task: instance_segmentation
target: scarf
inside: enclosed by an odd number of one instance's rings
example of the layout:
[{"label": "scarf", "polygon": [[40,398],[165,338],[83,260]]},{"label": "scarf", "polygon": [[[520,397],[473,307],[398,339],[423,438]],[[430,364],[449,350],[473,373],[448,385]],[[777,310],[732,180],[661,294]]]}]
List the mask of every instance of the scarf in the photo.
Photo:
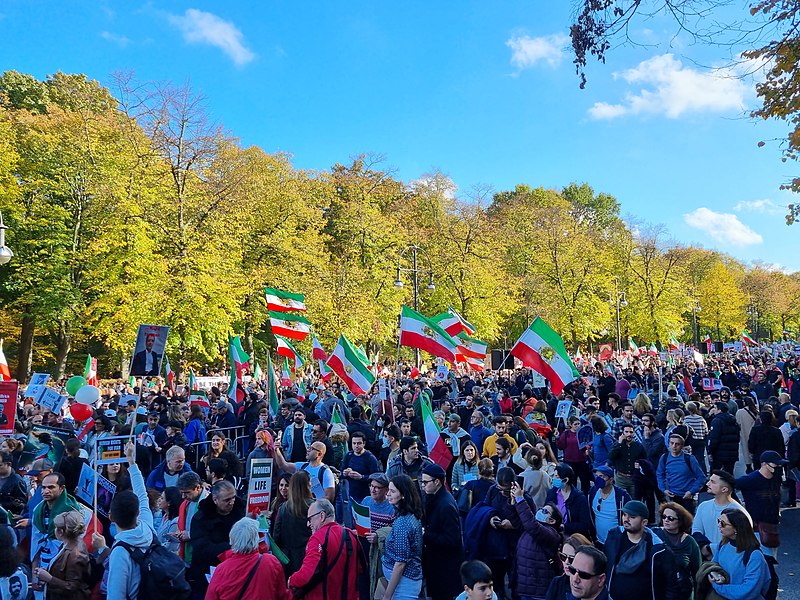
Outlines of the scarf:
[{"label": "scarf", "polygon": [[[55,528],[54,521],[56,516],[62,513],[74,510],[82,512],[81,507],[75,499],[65,491],[56,499],[54,505],[50,508],[49,519],[49,523],[47,529],[48,538],[55,539]],[[45,510],[47,503],[43,501],[34,509],[33,520],[33,524],[40,532],[44,533],[45,529]]]}]

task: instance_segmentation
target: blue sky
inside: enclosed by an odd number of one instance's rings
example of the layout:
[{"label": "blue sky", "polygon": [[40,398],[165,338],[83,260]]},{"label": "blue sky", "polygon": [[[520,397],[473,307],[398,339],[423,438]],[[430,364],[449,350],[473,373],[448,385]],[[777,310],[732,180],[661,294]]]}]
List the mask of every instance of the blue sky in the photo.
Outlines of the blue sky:
[{"label": "blue sky", "polygon": [[730,70],[710,71],[706,66],[723,66],[731,58],[722,48],[687,43],[668,21],[657,18],[637,23],[631,33],[642,44],[614,48],[605,64],[589,63],[587,88],[580,91],[567,37],[572,2],[307,2],[173,2],[5,0],[0,5],[0,70],[14,69],[42,78],[56,71],[80,72],[109,85],[113,72],[133,70],[140,80],[188,82],[207,98],[209,112],[245,144],[293,154],[296,167],[322,170],[362,152],[381,153],[399,178],[409,182],[437,169],[451,177],[464,197],[477,185],[505,191],[518,183],[559,188],[577,180],[618,198],[624,214],[643,223],[664,224],[675,240],[721,250],[747,262],[759,260],[781,269],[800,270],[796,249],[800,226],[787,227],[782,216],[793,195],[777,188],[799,170],[795,164],[781,162],[778,144],[756,145],[786,135],[779,123],[751,121],[745,114],[757,104],[752,81],[729,77]]}]

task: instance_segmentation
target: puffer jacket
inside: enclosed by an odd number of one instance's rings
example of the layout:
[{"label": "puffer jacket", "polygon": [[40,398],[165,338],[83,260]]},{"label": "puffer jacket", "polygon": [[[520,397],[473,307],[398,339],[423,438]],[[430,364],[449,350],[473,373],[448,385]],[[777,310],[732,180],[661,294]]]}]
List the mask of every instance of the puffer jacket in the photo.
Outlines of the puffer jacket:
[{"label": "puffer jacket", "polygon": [[720,413],[715,416],[711,424],[711,428],[707,440],[707,446],[708,454],[713,456],[714,462],[736,462],[739,457],[739,426],[734,416],[727,413]]},{"label": "puffer jacket", "polygon": [[515,503],[516,510],[522,524],[523,532],[517,544],[517,549],[514,562],[515,595],[539,597],[544,597],[553,578],[564,571],[558,553],[562,536],[556,529],[549,525],[541,523],[535,518],[533,505],[524,500]]}]

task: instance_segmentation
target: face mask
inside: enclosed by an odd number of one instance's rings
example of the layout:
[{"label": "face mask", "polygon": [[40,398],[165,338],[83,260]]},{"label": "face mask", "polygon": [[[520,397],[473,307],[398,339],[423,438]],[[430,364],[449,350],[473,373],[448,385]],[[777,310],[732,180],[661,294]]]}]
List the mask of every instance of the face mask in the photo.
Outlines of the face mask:
[{"label": "face mask", "polygon": [[383,423],[382,419],[378,419],[376,423],[376,427],[381,428],[383,424]]},{"label": "face mask", "polygon": [[594,479],[595,486],[596,486],[601,489],[605,487],[607,483],[606,479],[602,477],[598,476]]},{"label": "face mask", "polygon": [[309,400],[313,402],[313,401],[317,399],[317,397],[318,397],[316,393],[313,392],[309,394]]},{"label": "face mask", "polygon": [[543,509],[539,509],[536,514],[535,516],[536,520],[542,523],[547,523],[549,519],[549,516],[547,512]]},{"label": "face mask", "polygon": [[554,478],[553,481],[553,487],[557,489],[562,489],[564,485],[563,480],[560,478]]},{"label": "face mask", "polygon": [[382,446],[385,448],[390,446],[390,442],[388,438],[389,437],[383,436],[382,439]]}]

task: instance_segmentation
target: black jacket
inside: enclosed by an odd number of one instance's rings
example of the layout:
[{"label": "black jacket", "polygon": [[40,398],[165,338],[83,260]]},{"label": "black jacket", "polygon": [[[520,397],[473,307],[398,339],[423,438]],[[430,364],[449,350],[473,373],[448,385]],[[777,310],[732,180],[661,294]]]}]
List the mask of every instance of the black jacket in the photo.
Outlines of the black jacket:
[{"label": "black jacket", "polygon": [[190,537],[192,541],[192,560],[189,573],[193,589],[205,591],[208,585],[205,576],[209,571],[210,566],[219,564],[218,555],[230,548],[229,536],[232,526],[239,520],[245,516],[245,503],[241,498],[237,497],[231,512],[226,515],[219,514],[210,493],[206,498],[199,502],[197,511],[192,519],[190,529]]},{"label": "black jacket", "polygon": [[739,457],[739,426],[734,416],[728,413],[718,413],[712,420],[707,443],[707,453],[713,457],[713,462],[736,462]]},{"label": "black jacket", "polygon": [[12,472],[0,489],[0,506],[14,515],[18,516],[24,513],[28,499],[27,494],[27,488],[24,481],[20,475]]},{"label": "black jacket", "polygon": [[748,440],[748,449],[752,456],[754,469],[758,469],[761,465],[760,461],[760,457],[763,452],[769,450],[776,451],[780,456],[784,456],[786,449],[783,439],[782,431],[777,427],[759,424],[752,427]]},{"label": "black jacket", "polygon": [[[674,556],[670,549],[648,530],[645,530],[643,539],[638,543],[647,543],[647,561],[650,566],[650,589],[642,591],[641,600],[680,600],[677,595],[677,571]],[[622,527],[618,527],[609,531],[604,550],[608,559],[607,582],[607,589],[611,590],[614,577],[623,575],[615,575],[615,570],[620,557],[619,551],[623,534],[626,535]]]},{"label": "black jacket", "polygon": [[[589,514],[589,505],[585,495],[573,486],[569,498],[565,501],[566,513],[564,516],[564,536],[567,537],[575,533],[581,533],[591,539],[593,526],[591,518]],[[551,488],[548,493],[546,499],[547,504],[551,502],[557,505],[557,488]]]},{"label": "black jacket", "polygon": [[454,498],[447,489],[442,488],[434,495],[426,495],[426,499],[423,542],[423,566],[427,575],[428,595],[435,597],[444,596],[457,596],[463,589],[459,571],[463,558],[463,550],[461,521],[458,508]]}]

